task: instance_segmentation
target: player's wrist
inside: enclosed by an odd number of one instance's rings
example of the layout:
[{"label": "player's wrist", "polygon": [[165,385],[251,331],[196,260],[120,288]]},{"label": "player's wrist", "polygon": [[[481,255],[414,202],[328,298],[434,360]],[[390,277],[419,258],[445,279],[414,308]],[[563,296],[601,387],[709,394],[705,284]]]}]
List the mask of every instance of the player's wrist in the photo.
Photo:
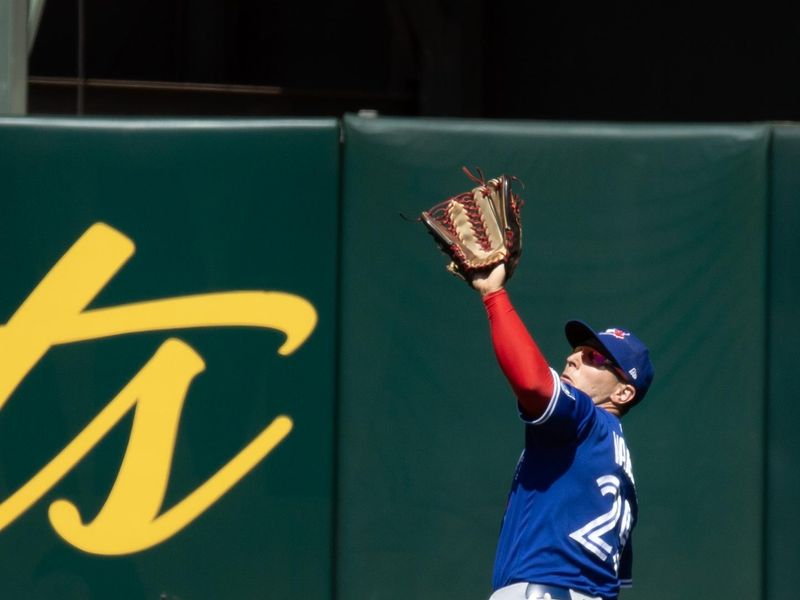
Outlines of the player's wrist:
[{"label": "player's wrist", "polygon": [[494,286],[483,286],[476,288],[479,293],[484,300],[489,296],[504,291],[504,285]]},{"label": "player's wrist", "polygon": [[497,265],[488,272],[484,271],[476,274],[471,281],[473,287],[483,296],[495,292],[504,288],[507,278],[505,265],[502,263]]}]

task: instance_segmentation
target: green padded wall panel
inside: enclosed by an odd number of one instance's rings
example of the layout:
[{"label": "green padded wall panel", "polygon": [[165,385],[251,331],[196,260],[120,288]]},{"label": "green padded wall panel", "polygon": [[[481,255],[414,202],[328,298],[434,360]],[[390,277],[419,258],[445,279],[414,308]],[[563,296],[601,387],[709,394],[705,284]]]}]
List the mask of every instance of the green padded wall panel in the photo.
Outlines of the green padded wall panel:
[{"label": "green padded wall panel", "polygon": [[568,318],[583,318],[598,327],[628,325],[650,344],[658,375],[646,402],[625,419],[641,501],[640,523],[636,531],[635,585],[625,599],[667,600],[681,597],[758,596],[761,589],[766,186],[767,126],[679,126],[563,124],[347,117],[345,124],[343,219],[340,481],[338,500],[338,600],[430,599],[448,597],[479,600],[489,596],[494,547],[507,491],[524,438],[514,402],[491,350],[484,310],[477,295],[443,270],[446,262],[420,224],[403,221],[398,212],[413,217],[436,202],[471,187],[460,166],[479,167],[490,177],[505,171],[524,181],[525,252],[509,289],[512,299],[552,364],[560,371],[567,348],[561,328]]},{"label": "green padded wall panel", "polygon": [[[73,468],[58,467],[64,476],[24,501],[28,509],[5,523],[0,535],[0,596],[5,598],[118,599],[266,598],[331,597],[335,317],[339,178],[339,123],[334,119],[190,121],[1,119],[0,199],[2,206],[0,314],[6,326],[0,330],[4,392],[13,374],[8,365],[29,360],[29,370],[0,413],[0,521],[9,515],[11,500],[99,414],[161,347],[159,369],[134,390],[136,418],[130,409]],[[18,308],[79,237],[81,247],[59,266],[71,269],[46,284],[50,299]],[[186,360],[200,355],[206,369],[192,380],[179,420],[171,426],[169,411],[180,397]],[[201,487],[246,446],[261,453],[245,475],[237,462],[208,487]],[[73,318],[89,302],[86,311],[135,304],[139,308],[108,313],[106,321]],[[37,340],[54,332],[56,345],[34,360]],[[167,456],[168,481],[150,481]],[[70,520],[69,507],[60,498],[74,503],[85,526]],[[98,268],[111,278],[89,294]],[[289,354],[277,354],[288,337],[301,344]],[[248,445],[274,422],[259,449]],[[168,535],[158,543],[147,537],[162,526]],[[299,219],[300,206],[317,218]]]}]

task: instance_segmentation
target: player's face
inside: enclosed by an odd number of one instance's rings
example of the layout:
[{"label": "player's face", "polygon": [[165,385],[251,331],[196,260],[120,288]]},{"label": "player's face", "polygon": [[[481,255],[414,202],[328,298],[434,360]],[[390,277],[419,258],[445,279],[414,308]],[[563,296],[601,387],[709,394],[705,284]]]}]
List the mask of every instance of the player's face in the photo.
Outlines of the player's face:
[{"label": "player's face", "polygon": [[594,404],[601,404],[607,401],[616,390],[625,385],[610,361],[594,348],[585,345],[581,345],[576,347],[566,360],[566,364],[561,376],[562,380],[566,381],[592,398]]}]

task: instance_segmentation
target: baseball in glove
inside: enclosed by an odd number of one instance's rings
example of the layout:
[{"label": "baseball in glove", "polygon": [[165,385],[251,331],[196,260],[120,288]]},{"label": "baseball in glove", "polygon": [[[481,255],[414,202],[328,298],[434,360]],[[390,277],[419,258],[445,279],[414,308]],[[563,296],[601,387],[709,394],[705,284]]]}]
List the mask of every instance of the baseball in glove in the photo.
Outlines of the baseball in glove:
[{"label": "baseball in glove", "polygon": [[506,279],[510,278],[519,260],[522,249],[522,234],[520,211],[523,202],[511,189],[511,182],[517,178],[504,175],[485,181],[482,172],[477,168],[478,178],[463,166],[464,173],[478,186],[471,190],[452,197],[422,212],[420,218],[443,252],[451,258],[448,270],[469,283],[475,273],[489,270],[502,263],[506,264]]}]

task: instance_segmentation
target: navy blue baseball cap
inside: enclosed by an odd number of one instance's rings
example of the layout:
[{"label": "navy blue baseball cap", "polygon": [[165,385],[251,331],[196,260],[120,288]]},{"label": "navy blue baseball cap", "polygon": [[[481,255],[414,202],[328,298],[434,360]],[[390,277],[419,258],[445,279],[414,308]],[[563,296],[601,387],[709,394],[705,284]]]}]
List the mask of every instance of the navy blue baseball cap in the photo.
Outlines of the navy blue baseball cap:
[{"label": "navy blue baseball cap", "polygon": [[565,328],[566,338],[573,348],[583,344],[596,345],[624,373],[626,381],[633,386],[636,391],[635,403],[641,401],[649,388],[654,375],[654,368],[650,359],[648,348],[632,333],[626,329],[616,327],[607,329],[598,333],[582,321],[572,320],[566,323]]}]

